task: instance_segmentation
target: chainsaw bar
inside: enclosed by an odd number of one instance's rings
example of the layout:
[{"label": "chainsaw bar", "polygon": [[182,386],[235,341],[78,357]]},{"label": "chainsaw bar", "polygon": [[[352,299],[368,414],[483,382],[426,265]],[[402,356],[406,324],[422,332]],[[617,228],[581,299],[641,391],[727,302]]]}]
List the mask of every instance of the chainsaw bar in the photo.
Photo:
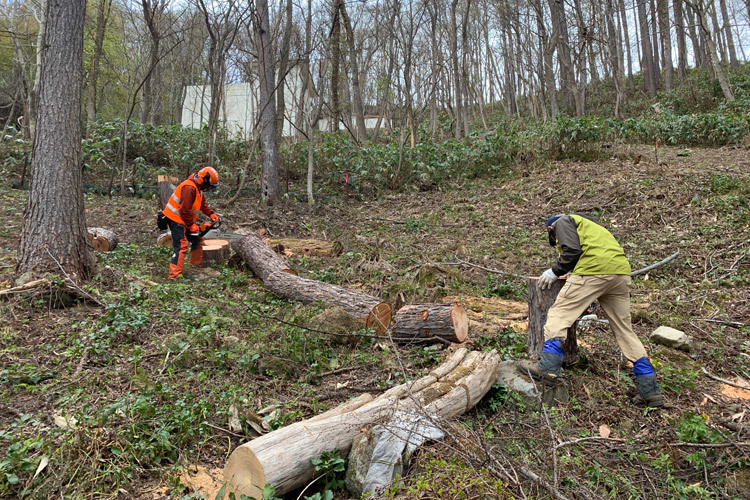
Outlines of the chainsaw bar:
[{"label": "chainsaw bar", "polygon": [[219,239],[230,240],[241,239],[245,237],[245,235],[230,233],[224,233],[214,229],[210,229],[203,237],[206,239]]}]

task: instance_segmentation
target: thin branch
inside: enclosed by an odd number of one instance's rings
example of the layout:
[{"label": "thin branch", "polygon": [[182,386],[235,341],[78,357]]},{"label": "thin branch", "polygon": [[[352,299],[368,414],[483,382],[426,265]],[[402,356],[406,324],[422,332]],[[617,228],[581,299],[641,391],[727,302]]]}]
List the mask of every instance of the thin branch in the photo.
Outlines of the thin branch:
[{"label": "thin branch", "polygon": [[705,367],[701,367],[702,372],[712,379],[723,383],[731,386],[746,390],[750,390],[750,386],[743,385],[735,383],[730,381],[713,375],[708,372]]},{"label": "thin branch", "polygon": [[632,272],[630,276],[635,276],[639,275],[644,274],[651,270],[661,266],[669,262],[679,256],[680,252],[678,251],[666,258],[661,261],[646,267]]}]

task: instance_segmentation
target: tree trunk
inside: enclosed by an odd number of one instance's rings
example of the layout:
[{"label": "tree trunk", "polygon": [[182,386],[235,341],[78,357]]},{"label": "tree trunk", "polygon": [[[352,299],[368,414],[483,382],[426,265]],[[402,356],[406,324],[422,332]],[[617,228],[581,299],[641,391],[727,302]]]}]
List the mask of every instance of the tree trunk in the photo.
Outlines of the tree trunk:
[{"label": "tree trunk", "polygon": [[167,203],[177,187],[182,182],[178,178],[159,175],[157,178],[157,197],[158,209],[161,210],[165,208]]},{"label": "tree trunk", "polygon": [[100,252],[108,252],[114,250],[118,244],[118,238],[115,232],[111,230],[103,228],[98,228],[88,228],[87,232],[88,232],[94,250]]},{"label": "tree trunk", "polygon": [[292,0],[287,0],[285,7],[285,24],[282,36],[280,51],[280,58],[278,68],[278,74],[276,118],[276,133],[278,139],[284,137],[284,124],[286,108],[285,97],[285,84],[289,63],[290,40],[292,33]]},{"label": "tree trunk", "polygon": [[341,17],[346,32],[346,36],[349,53],[349,61],[352,74],[351,81],[353,110],[356,122],[356,140],[360,143],[367,139],[367,134],[364,116],[364,106],[362,96],[358,62],[354,38],[354,34],[351,21],[347,12],[345,2],[339,2]]},{"label": "tree trunk", "polygon": [[106,26],[111,6],[111,0],[100,0],[97,11],[96,31],[94,43],[94,50],[89,75],[87,91],[87,110],[86,139],[90,136],[92,125],[96,122],[97,98],[97,90],[101,56],[103,52],[103,44]]},{"label": "tree trunk", "polygon": [[451,17],[450,32],[450,53],[453,72],[455,101],[456,107],[454,137],[460,140],[463,136],[463,123],[464,119],[463,100],[460,69],[459,70],[458,49],[458,37],[457,12],[457,5],[459,0],[452,0],[450,13]]},{"label": "tree trunk", "polygon": [[402,343],[418,341],[435,337],[454,343],[464,343],[468,338],[468,318],[464,306],[459,303],[446,304],[423,304],[407,305],[403,307],[394,315],[393,338]]},{"label": "tree trunk", "polygon": [[[542,290],[538,285],[538,278],[529,278],[528,285],[529,320],[527,353],[531,359],[540,359],[544,342],[544,326],[547,320],[547,315],[567,279],[561,278],[554,282],[550,288]],[[577,326],[577,320],[568,330],[566,339],[563,346],[564,356],[565,361],[570,363],[577,359],[578,349],[576,334]]]},{"label": "tree trunk", "polygon": [[673,6],[676,32],[677,52],[677,58],[678,62],[677,66],[677,70],[680,87],[685,85],[687,78],[687,54],[685,30],[685,23],[683,9],[683,0],[673,0]]},{"label": "tree trunk", "polygon": [[657,0],[658,19],[661,44],[661,49],[664,72],[665,91],[670,92],[673,88],[673,78],[672,47],[668,1],[669,0]]},{"label": "tree trunk", "polygon": [[570,48],[570,41],[564,7],[563,0],[548,0],[550,8],[553,29],[557,31],[557,49],[560,68],[561,87],[566,109],[569,114],[575,114],[577,97],[573,65]]},{"label": "tree trunk", "polygon": [[644,87],[649,93],[650,97],[656,97],[657,92],[656,81],[654,73],[654,63],[653,59],[654,55],[652,48],[649,25],[646,12],[645,5],[646,0],[636,0],[638,5],[638,15],[640,26],[641,44],[642,50],[641,65],[644,78]]},{"label": "tree trunk", "polygon": [[715,44],[706,17],[705,7],[703,5],[702,0],[698,0],[694,2],[689,2],[697,14],[699,28],[708,46],[706,52],[707,55],[716,77],[719,81],[724,97],[730,102],[735,100],[735,99],[723,70],[718,60]]},{"label": "tree trunk", "polygon": [[45,33],[36,138],[34,142],[30,191],[24,217],[17,268],[18,272],[58,272],[61,268],[74,279],[89,280],[96,266],[93,250],[86,229],[81,170],[81,111],[83,43],[85,0],[70,0],[66,2],[50,2],[47,6],[47,28]]},{"label": "tree trunk", "polygon": [[341,0],[333,0],[332,23],[329,42],[330,46],[332,63],[331,76],[331,114],[329,128],[331,132],[338,130],[342,112],[341,108],[340,93],[341,42],[341,25],[339,4]]},{"label": "tree trunk", "polygon": [[233,240],[231,244],[232,248],[249,267],[254,274],[264,282],[268,280],[271,274],[276,271],[293,274],[297,274],[286,261],[275,252],[270,246],[263,242],[259,236],[247,230],[240,230],[236,232],[246,237],[245,238]]},{"label": "tree trunk", "polygon": [[729,54],[730,67],[734,69],[738,68],[739,66],[734,40],[732,33],[731,26],[726,0],[719,0],[720,7],[722,15],[722,18]]},{"label": "tree trunk", "polygon": [[489,352],[469,352],[461,347],[448,360],[427,375],[415,381],[394,387],[372,401],[363,396],[323,415],[289,425],[243,444],[234,450],[224,468],[224,479],[227,485],[226,492],[262,498],[262,490],[266,483],[274,485],[276,495],[283,495],[312,481],[316,471],[310,460],[319,458],[323,452],[338,450],[347,455],[354,439],[362,429],[379,423],[397,410],[422,412],[444,419],[457,417],[474,407],[489,390],[496,380],[499,356],[494,350]]},{"label": "tree trunk", "polygon": [[274,73],[269,21],[268,4],[267,0],[258,0],[256,3],[257,9],[255,26],[256,30],[259,64],[261,113],[261,142],[262,164],[261,195],[262,201],[269,206],[276,205],[280,202],[278,168],[277,141],[275,124]]},{"label": "tree trunk", "polygon": [[627,53],[628,80],[631,92],[635,92],[635,86],[632,65],[632,52],[630,44],[629,27],[627,20],[627,12],[626,12],[624,0],[619,0],[619,9],[618,24],[624,36],[624,41],[626,50],[623,50],[621,45],[619,48],[622,53]]}]

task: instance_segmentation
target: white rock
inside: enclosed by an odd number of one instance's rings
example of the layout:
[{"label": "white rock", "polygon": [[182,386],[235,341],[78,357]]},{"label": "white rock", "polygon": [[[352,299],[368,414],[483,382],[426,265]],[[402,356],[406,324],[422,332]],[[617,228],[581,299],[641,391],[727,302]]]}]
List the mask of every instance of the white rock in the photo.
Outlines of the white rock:
[{"label": "white rock", "polygon": [[682,331],[666,326],[660,326],[650,334],[649,338],[651,342],[667,346],[676,349],[688,352],[690,351],[690,338]]}]

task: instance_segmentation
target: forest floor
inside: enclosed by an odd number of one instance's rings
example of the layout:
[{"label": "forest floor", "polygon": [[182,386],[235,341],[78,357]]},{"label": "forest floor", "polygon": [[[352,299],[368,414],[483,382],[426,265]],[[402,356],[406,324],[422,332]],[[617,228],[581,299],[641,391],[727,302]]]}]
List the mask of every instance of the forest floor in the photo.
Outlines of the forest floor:
[{"label": "forest floor", "polygon": [[[707,375],[750,386],[750,157],[746,149],[660,149],[658,165],[652,148],[631,146],[610,158],[584,163],[568,161],[516,166],[497,179],[470,181],[443,191],[385,195],[370,201],[348,193],[330,193],[312,207],[289,200],[271,211],[246,198],[225,209],[221,199],[208,198],[226,222],[221,230],[264,227],[274,236],[338,240],[345,251],[336,258],[292,257],[289,262],[303,276],[361,290],[389,301],[396,311],[403,304],[478,297],[526,303],[526,276],[537,276],[556,259],[541,222],[552,213],[579,211],[597,214],[623,245],[635,270],[680,251],[678,259],[633,280],[633,325],[655,364],[667,403],[661,410],[647,410],[630,404],[636,389],[609,329],[600,325],[579,330],[580,360],[568,369],[570,402],[550,409],[495,386],[479,405],[454,423],[454,437],[420,450],[402,484],[385,493],[390,498],[551,498],[550,493],[520,471],[533,471],[556,490],[558,498],[750,498],[750,391],[720,382]],[[98,254],[99,271],[84,289],[102,303],[61,301],[47,290],[33,291],[0,303],[0,498],[213,498],[228,453],[255,435],[311,416],[367,391],[375,394],[430,372],[443,358],[443,347],[399,346],[365,337],[351,343],[305,328],[322,307],[293,304],[266,291],[251,272],[236,266],[202,270],[188,269],[183,280],[167,281],[170,248],[155,246],[154,200],[86,196],[87,224],[117,231],[121,243],[114,252]],[[504,360],[526,357],[526,334],[517,310],[487,307],[470,313],[469,348],[498,351]],[[11,287],[26,193],[6,189],[0,243],[0,289]],[[683,330],[692,338],[689,354],[648,342],[649,333],[663,325]],[[491,273],[476,267],[455,265],[460,260],[505,273]]]}]

